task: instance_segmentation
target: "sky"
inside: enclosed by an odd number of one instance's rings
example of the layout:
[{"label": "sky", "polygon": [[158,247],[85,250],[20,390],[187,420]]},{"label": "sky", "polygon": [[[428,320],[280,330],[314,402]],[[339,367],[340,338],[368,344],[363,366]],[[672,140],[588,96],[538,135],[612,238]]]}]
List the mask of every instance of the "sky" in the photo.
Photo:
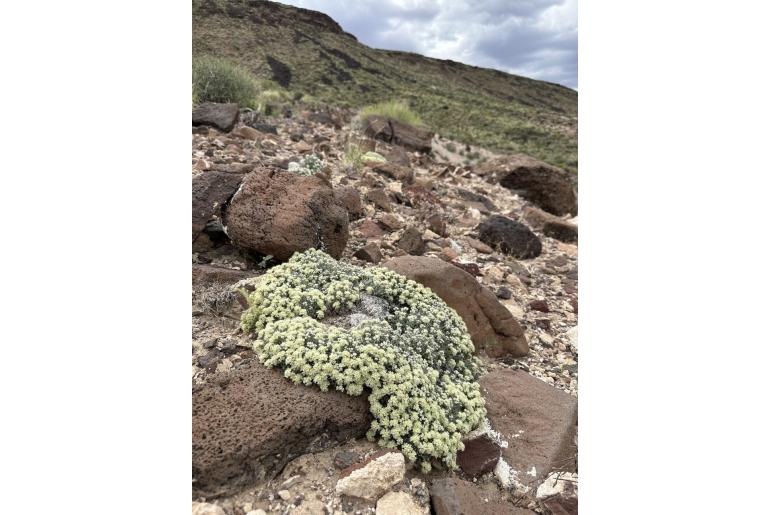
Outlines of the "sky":
[{"label": "sky", "polygon": [[496,69],[523,76],[558,83],[577,90],[577,0],[357,0],[353,1],[327,0],[281,0],[281,2],[322,12],[330,16],[363,44],[376,48],[409,51],[436,58],[453,60],[468,64]]}]

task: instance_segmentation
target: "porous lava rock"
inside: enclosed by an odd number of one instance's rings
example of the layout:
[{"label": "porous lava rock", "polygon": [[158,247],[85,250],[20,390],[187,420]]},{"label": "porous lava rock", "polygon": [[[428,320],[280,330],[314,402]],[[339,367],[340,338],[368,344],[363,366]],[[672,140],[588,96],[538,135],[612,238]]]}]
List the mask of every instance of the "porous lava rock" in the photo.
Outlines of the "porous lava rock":
[{"label": "porous lava rock", "polygon": [[288,260],[294,253],[312,248],[318,248],[339,259],[348,240],[348,211],[334,193],[328,182],[317,176],[302,176],[276,168],[261,167],[245,176],[238,191],[233,195],[225,214],[225,231],[235,245],[248,250],[271,256],[280,261]]},{"label": "porous lava rock", "polygon": [[193,487],[196,495],[211,497],[232,493],[258,480],[272,479],[293,458],[308,451],[310,446],[324,440],[331,443],[363,436],[372,422],[366,395],[354,397],[340,392],[322,392],[319,388],[298,385],[285,378],[280,370],[268,369],[255,361],[231,372],[215,374],[205,384],[192,387],[192,439]]},{"label": "porous lava rock", "polygon": [[538,257],[542,250],[542,245],[539,239],[526,225],[501,215],[493,215],[479,225],[477,229],[481,241],[502,252],[520,259],[528,259]]}]

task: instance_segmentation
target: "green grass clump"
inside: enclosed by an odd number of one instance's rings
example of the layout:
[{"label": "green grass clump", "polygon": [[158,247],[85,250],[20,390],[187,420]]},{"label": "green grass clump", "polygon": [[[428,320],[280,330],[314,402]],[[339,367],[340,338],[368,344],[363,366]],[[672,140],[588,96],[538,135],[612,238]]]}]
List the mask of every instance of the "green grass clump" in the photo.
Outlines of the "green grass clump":
[{"label": "green grass clump", "polygon": [[274,89],[269,89],[261,92],[259,94],[256,101],[257,105],[256,110],[268,116],[277,114],[280,106],[281,105],[290,101],[291,95],[286,91]]},{"label": "green grass clump", "polygon": [[351,167],[356,171],[360,171],[363,165],[363,159],[364,153],[358,145],[352,143],[347,146],[343,162]]},{"label": "green grass clump", "polygon": [[192,75],[193,95],[194,102],[238,103],[240,107],[257,108],[258,98],[260,93],[258,81],[245,69],[227,60],[211,56],[193,57]]},{"label": "green grass clump", "polygon": [[254,349],[260,361],[267,367],[280,367],[287,378],[298,384],[315,385],[324,391],[333,389],[355,396],[367,392],[373,421],[366,437],[386,448],[399,448],[409,462],[419,461],[423,471],[430,471],[432,459],[441,460],[447,467],[456,468],[456,451],[463,449],[462,436],[480,426],[486,412],[478,381],[481,366],[463,320],[431,290],[395,272],[379,267],[361,268],[335,260],[319,250],[312,249],[294,255],[287,263],[271,268],[248,298],[249,306],[241,318],[244,332],[255,334]]},{"label": "green grass clump", "polygon": [[402,101],[386,101],[364,107],[360,110],[359,114],[362,119],[366,119],[367,117],[376,115],[389,118],[411,125],[419,126],[424,124],[420,116],[411,109],[408,104]]}]

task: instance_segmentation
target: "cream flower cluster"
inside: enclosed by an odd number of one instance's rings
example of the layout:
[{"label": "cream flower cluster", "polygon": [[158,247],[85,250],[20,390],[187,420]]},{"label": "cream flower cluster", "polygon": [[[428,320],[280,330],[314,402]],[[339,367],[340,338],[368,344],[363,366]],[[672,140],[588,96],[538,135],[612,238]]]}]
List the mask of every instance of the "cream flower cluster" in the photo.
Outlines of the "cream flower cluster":
[{"label": "cream flower cluster", "polygon": [[[462,319],[429,289],[390,270],[376,267],[365,269],[339,262],[319,250],[312,249],[296,254],[286,263],[270,269],[249,298],[250,307],[242,316],[243,330],[257,334],[254,347],[259,358],[266,366],[282,368],[285,376],[296,383],[343,391],[350,395],[359,395],[367,390],[374,420],[366,436],[383,447],[400,449],[408,460],[421,462],[423,470],[428,471],[434,458],[455,469],[456,452],[462,449],[461,437],[480,425],[486,413],[478,382],[480,363],[473,353],[474,348]],[[370,298],[387,307],[373,316],[366,303]],[[353,314],[358,317],[352,326],[329,323]]]},{"label": "cream flower cluster", "polygon": [[324,162],[318,156],[313,155],[301,158],[298,162],[288,162],[288,170],[299,175],[306,176],[314,175],[320,171],[324,167]]}]

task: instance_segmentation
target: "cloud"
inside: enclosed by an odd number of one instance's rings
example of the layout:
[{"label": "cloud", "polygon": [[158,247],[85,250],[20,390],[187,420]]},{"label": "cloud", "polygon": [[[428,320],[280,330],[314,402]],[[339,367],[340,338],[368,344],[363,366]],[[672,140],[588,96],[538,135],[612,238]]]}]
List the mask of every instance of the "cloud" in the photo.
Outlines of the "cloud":
[{"label": "cloud", "polygon": [[341,2],[334,0],[282,0],[282,2],[326,13],[366,45],[377,48],[411,51],[435,58],[448,59],[478,66],[495,68],[507,72],[577,88],[577,0],[358,0],[354,2]]}]

